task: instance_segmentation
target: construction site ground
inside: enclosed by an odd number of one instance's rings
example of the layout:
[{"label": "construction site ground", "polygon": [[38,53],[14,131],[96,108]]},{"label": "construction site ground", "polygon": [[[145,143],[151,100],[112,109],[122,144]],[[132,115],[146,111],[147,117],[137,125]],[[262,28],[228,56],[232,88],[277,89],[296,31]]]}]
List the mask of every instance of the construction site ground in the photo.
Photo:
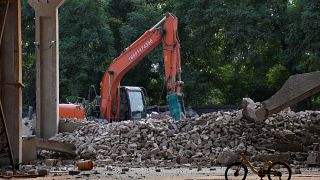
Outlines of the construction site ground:
[{"label": "construction site ground", "polygon": [[[123,172],[123,167],[112,167],[111,171],[101,167],[97,167],[90,171],[83,171],[78,175],[69,175],[64,172],[51,172],[45,177],[39,177],[35,179],[53,180],[72,179],[108,179],[106,180],[120,179],[124,180],[129,179],[137,179],[160,180],[221,180],[225,179],[224,177],[225,167],[219,167],[203,168],[200,170],[196,168],[185,167],[175,168],[170,168],[166,167],[158,168],[153,167],[145,168],[129,168],[128,172]],[[292,179],[295,180],[316,180],[320,179],[320,168],[301,168],[301,174],[293,174]],[[246,179],[251,180],[261,179],[258,176],[249,171],[249,173]],[[262,179],[268,179],[266,176]],[[160,172],[156,172],[157,168]]]},{"label": "construction site ground", "polygon": [[[293,174],[292,179],[315,180],[320,178],[320,152],[319,147],[320,111],[295,112],[291,111],[283,111],[270,117],[263,122],[255,123],[242,119],[241,111],[233,111],[231,112],[215,112],[204,114],[197,118],[175,122],[171,118],[151,119],[139,121],[126,121],[114,123],[108,123],[91,121],[83,122],[76,120],[60,120],[60,133],[50,139],[57,149],[40,146],[43,142],[36,139],[36,145],[45,148],[34,152],[34,156],[29,156],[35,160],[22,165],[20,174],[27,175],[48,174],[42,177],[36,179],[108,179],[115,179],[194,180],[224,179],[224,173],[227,165],[235,161],[239,161],[239,153],[245,152],[251,163],[258,167],[263,166],[265,161],[283,161],[288,163],[292,169]],[[26,134],[32,132],[34,121],[25,119],[24,123]],[[89,171],[82,171],[79,164],[86,165],[93,164],[94,168]],[[248,145],[246,149],[243,141],[239,138],[245,136],[246,142],[251,141],[255,145]],[[256,175],[249,171],[247,179],[261,179]],[[58,142],[63,145],[58,147]],[[28,148],[28,154],[32,154]]]}]

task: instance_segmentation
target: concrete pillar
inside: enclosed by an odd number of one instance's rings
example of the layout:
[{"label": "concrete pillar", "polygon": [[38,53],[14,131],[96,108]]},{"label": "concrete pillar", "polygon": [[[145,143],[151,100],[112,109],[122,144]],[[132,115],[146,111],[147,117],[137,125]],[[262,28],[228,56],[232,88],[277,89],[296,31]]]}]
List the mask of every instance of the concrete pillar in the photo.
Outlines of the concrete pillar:
[{"label": "concrete pillar", "polygon": [[58,131],[58,119],[59,111],[58,107],[59,97],[58,93],[59,91],[59,56],[58,49],[59,45],[58,32],[58,8],[63,4],[64,0],[28,0],[29,5],[31,5],[35,11],[36,36],[35,40],[36,52],[36,68],[37,72],[36,79],[36,106],[37,122],[36,133],[38,137],[49,138],[55,135]]},{"label": "concrete pillar", "polygon": [[[21,162],[22,150],[21,128],[22,108],[22,63],[21,35],[21,11],[20,0],[10,0],[10,2],[2,38],[2,42],[0,48],[0,98],[2,102],[9,137],[15,162],[19,163]],[[6,0],[0,0],[0,22],[1,28],[3,24],[4,15],[6,4]]]}]

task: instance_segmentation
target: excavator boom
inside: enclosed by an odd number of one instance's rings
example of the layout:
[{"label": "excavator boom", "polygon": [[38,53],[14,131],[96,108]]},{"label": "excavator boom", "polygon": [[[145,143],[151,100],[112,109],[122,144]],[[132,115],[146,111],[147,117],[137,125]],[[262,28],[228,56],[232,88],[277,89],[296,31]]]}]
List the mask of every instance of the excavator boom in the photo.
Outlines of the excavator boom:
[{"label": "excavator boom", "polygon": [[166,16],[153,27],[147,31],[137,40],[123,51],[121,55],[115,59],[112,62],[106,71],[100,84],[101,88],[101,99],[100,108],[102,116],[110,121],[119,120],[120,110],[120,97],[119,92],[120,82],[124,75],[138,63],[148,54],[162,42],[164,57],[166,87],[168,94],[169,104],[172,114],[176,119],[180,119],[181,112],[184,112],[181,103],[182,102],[177,100],[182,96],[181,88],[183,83],[181,80],[180,46],[177,32],[178,28],[178,24],[177,17],[167,12]]}]

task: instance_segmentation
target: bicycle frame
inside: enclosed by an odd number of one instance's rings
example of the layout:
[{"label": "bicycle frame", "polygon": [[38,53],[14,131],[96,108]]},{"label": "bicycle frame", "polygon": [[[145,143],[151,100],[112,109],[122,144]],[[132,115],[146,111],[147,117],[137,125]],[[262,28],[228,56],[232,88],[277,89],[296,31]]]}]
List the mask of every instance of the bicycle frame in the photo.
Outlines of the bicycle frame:
[{"label": "bicycle frame", "polygon": [[[240,162],[251,169],[252,172],[259,175],[265,175],[268,173],[264,173],[263,168],[256,167],[253,165],[252,164],[245,155],[246,154],[241,154],[240,157]],[[266,161],[264,167],[268,167],[271,166],[272,162],[273,161]]]},{"label": "bicycle frame", "polygon": [[[244,170],[244,174],[243,176],[245,179],[248,173],[248,169],[250,169],[253,173],[258,175],[261,179],[267,175],[270,180],[272,174],[275,178],[277,176],[281,178],[282,176],[283,175],[288,177],[288,180],[291,178],[292,172],[291,168],[290,167],[287,163],[280,161],[273,162],[269,160],[265,161],[262,166],[258,166],[258,167],[254,166],[250,161],[250,160],[246,155],[247,149],[247,145],[246,141],[244,142],[245,150],[242,154],[241,152],[240,156],[239,161],[234,162],[231,164],[227,166],[225,173],[225,178],[228,179],[228,173],[230,169],[232,174],[233,175],[230,175],[235,177],[240,175],[240,171],[243,166]],[[282,174],[281,170],[285,170],[285,174]]]},{"label": "bicycle frame", "polygon": [[243,154],[241,155],[240,156],[240,162],[251,169],[251,171],[255,173],[256,174],[258,174],[259,170],[259,169],[251,164],[247,157]]}]

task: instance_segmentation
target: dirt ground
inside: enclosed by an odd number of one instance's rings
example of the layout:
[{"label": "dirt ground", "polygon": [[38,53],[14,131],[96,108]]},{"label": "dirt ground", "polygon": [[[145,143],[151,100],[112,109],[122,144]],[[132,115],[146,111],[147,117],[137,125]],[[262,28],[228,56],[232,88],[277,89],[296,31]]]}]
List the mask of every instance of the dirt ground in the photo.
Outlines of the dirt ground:
[{"label": "dirt ground", "polygon": [[[136,179],[159,180],[224,180],[224,175],[225,167],[220,167],[202,168],[202,169],[186,167],[178,168],[160,167],[162,168],[149,167],[151,168],[129,168],[127,172],[123,172],[123,167],[112,167],[112,170],[98,167],[93,170],[89,171],[83,171],[78,175],[69,176],[67,172],[50,172],[48,176],[41,178],[35,178],[38,179],[50,180],[75,179],[104,179],[109,180],[117,179],[126,180]],[[291,179],[296,180],[320,180],[320,168],[305,168],[301,170],[302,174],[294,174]],[[249,171],[248,180],[261,180],[257,175],[253,174]],[[266,177],[262,179],[268,179]]]}]

